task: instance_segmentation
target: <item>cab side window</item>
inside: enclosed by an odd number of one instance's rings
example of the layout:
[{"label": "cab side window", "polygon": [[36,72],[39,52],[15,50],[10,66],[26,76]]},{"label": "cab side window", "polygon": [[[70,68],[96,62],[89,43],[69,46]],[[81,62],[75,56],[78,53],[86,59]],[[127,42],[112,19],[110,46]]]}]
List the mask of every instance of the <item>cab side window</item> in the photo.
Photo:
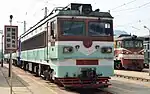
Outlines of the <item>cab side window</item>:
[{"label": "cab side window", "polygon": [[117,43],[117,48],[121,48],[122,47],[122,43],[123,42],[119,41]]},{"label": "cab side window", "polygon": [[114,44],[114,48],[117,48],[117,41],[115,41]]},{"label": "cab side window", "polygon": [[52,21],[51,24],[51,35],[54,40],[56,36],[56,21]]}]

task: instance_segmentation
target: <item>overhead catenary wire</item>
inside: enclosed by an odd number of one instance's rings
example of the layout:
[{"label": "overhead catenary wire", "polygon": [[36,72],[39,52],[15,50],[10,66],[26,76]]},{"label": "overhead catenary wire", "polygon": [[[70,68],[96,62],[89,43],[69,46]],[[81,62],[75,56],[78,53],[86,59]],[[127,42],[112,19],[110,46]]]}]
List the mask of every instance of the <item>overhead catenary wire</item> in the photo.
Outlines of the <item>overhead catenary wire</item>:
[{"label": "overhead catenary wire", "polygon": [[145,21],[149,21],[150,19],[150,18],[146,18],[148,19],[138,20],[137,20],[133,22],[128,23],[121,25],[115,25],[114,27],[116,28],[121,27],[125,27],[123,28],[127,27],[131,27],[138,30],[138,28],[134,28],[135,24],[141,24],[141,25],[145,23]]},{"label": "overhead catenary wire", "polygon": [[[113,13],[118,13],[118,14],[112,16],[114,17],[118,17],[122,15],[124,15],[124,13],[120,13],[121,12],[126,12],[126,14],[135,12],[140,11],[136,8],[134,9],[133,9],[126,11],[115,12]],[[149,8],[150,6],[150,5],[149,5],[145,7],[141,7],[144,8]],[[140,7],[139,9],[141,9]]]},{"label": "overhead catenary wire", "polygon": [[[126,5],[129,5],[127,4],[126,3],[116,7],[112,9],[110,9],[111,13],[115,15],[112,17],[116,17],[115,18],[121,15],[125,15],[124,16],[130,12],[131,13],[138,11],[137,13],[142,12],[143,15],[145,11],[142,10],[146,10],[145,9],[150,7],[150,1],[144,2],[142,2],[137,5],[135,1],[137,0],[132,0],[131,3],[128,4],[130,4],[128,7]],[[133,21],[132,21],[125,23],[120,24],[118,23],[119,19],[118,20],[118,22],[116,19],[117,22],[115,26],[114,27],[114,28],[118,28],[123,29],[123,28],[130,29],[128,28],[132,29],[131,28],[138,30],[138,31],[142,29],[141,28],[142,27],[139,26],[144,26],[141,24],[145,24],[145,21],[149,21],[150,19],[149,17],[145,19],[138,18],[137,20]],[[133,27],[136,26],[140,27],[140,28]],[[133,5],[133,1],[134,2],[134,6],[133,6],[130,5],[132,5]],[[129,6],[131,6],[131,7],[130,8]]]},{"label": "overhead catenary wire", "polygon": [[[132,23],[130,23],[132,22],[128,23],[120,25],[116,25],[114,26],[115,28],[118,27],[125,27],[131,25],[132,25],[136,22]],[[136,23],[138,22],[137,20]]]},{"label": "overhead catenary wire", "polygon": [[[112,16],[116,18],[117,17],[118,19],[119,16],[131,13],[136,12],[141,10],[139,9],[146,8],[150,8],[150,2],[146,2],[148,3],[145,3],[136,7],[132,8],[128,9],[130,8],[126,9],[123,10],[125,11],[121,10],[117,11],[119,12],[111,12],[114,13],[115,15]],[[121,12],[125,12],[125,14],[123,13]],[[144,12],[144,11],[143,10],[143,12]],[[117,13],[118,14],[116,14],[116,13]]]},{"label": "overhead catenary wire", "polygon": [[146,20],[150,20],[150,18],[146,19],[140,20],[136,20],[122,25],[115,25],[115,27],[121,27],[132,26],[134,24],[141,23],[145,21]]},{"label": "overhead catenary wire", "polygon": [[127,11],[135,9],[139,9],[144,7],[150,4],[150,2],[146,2],[148,3],[145,3],[141,5],[131,8],[124,9],[120,10],[112,11],[113,12],[120,12]]},{"label": "overhead catenary wire", "polygon": [[110,9],[110,11],[115,10],[121,7],[125,6],[134,2],[138,0],[132,0],[132,1],[125,3],[114,8]]},{"label": "overhead catenary wire", "polygon": [[132,26],[131,27],[137,30],[141,30],[139,28]]}]

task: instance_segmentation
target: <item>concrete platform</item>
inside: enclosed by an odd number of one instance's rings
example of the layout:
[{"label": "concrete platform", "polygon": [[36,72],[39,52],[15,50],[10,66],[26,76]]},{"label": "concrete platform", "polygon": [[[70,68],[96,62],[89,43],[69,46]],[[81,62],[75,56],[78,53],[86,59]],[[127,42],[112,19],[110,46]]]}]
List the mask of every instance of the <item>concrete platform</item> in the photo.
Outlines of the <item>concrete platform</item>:
[{"label": "concrete platform", "polygon": [[148,72],[138,72],[134,71],[120,70],[114,70],[115,77],[116,76],[121,76],[125,78],[130,78],[140,80],[146,81],[150,81],[150,77]]},{"label": "concrete platform", "polygon": [[1,94],[10,94],[10,89],[8,84],[1,70],[1,66],[0,68],[0,90]]},{"label": "concrete platform", "polygon": [[[13,88],[12,88],[14,93],[12,94],[62,94],[62,92],[60,92],[59,88],[55,88],[58,86],[56,85],[54,86],[47,83],[45,83],[50,81],[46,81],[40,78],[41,77],[36,77],[32,75],[32,74],[17,67],[13,66],[12,65],[13,77]],[[1,71],[5,73],[6,74],[2,77],[3,79],[6,75],[7,79],[6,77],[6,82],[8,78],[7,75],[8,77],[8,63],[4,64],[5,69],[1,68],[3,70]],[[11,94],[9,93],[1,93],[4,94]],[[66,94],[65,92],[64,94]],[[8,81],[9,83],[9,80]]]},{"label": "concrete platform", "polygon": [[[13,72],[12,81],[12,94],[32,94],[28,88],[27,89],[28,84],[29,83],[27,83],[22,79],[15,74]],[[4,66],[5,67],[0,67],[0,94],[10,94],[10,77],[8,77],[8,69]]]}]

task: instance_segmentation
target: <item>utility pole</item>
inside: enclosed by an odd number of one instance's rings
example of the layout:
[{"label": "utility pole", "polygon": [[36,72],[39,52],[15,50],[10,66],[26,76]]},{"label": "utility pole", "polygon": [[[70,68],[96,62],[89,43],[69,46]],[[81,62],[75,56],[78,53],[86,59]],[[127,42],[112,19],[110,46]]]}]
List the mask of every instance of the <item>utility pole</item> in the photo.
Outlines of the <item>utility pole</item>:
[{"label": "utility pole", "polygon": [[13,76],[12,71],[12,61],[13,63],[12,57],[12,53],[16,51],[18,46],[18,39],[17,41],[18,35],[18,26],[16,26],[12,25],[12,21],[13,15],[10,15],[10,25],[5,25],[4,28],[5,33],[4,34],[4,39],[5,37],[4,41],[5,45],[4,48],[5,46],[5,51],[10,53],[10,56],[9,69],[8,68],[9,72],[8,74],[10,75],[8,75],[10,78],[10,94],[12,94],[12,74]]},{"label": "utility pole", "polygon": [[[9,69],[9,75],[7,76],[11,77],[11,73],[12,63],[12,52],[10,50],[10,56]],[[10,16],[10,25],[12,25],[12,20],[13,16],[11,14]]]},{"label": "utility pole", "polygon": [[[10,83],[10,94],[12,94],[12,51],[10,51],[10,57],[9,70]],[[10,16],[10,25],[12,25],[12,20],[13,16],[11,14]]]},{"label": "utility pole", "polygon": [[26,21],[24,21],[24,32],[26,32]]},{"label": "utility pole", "polygon": [[150,29],[146,26],[143,27],[145,28],[149,31],[149,35],[148,38],[149,36],[148,40],[149,38],[148,43],[148,57],[149,69],[149,77],[150,75]]},{"label": "utility pole", "polygon": [[3,41],[4,35],[2,33],[2,43],[1,48],[2,46],[1,50],[2,48],[2,58],[1,63],[1,67],[3,67],[3,65],[4,61],[3,63],[4,59],[3,48]]},{"label": "utility pole", "polygon": [[47,11],[48,11],[47,7],[45,7],[45,11],[44,18],[47,17]]},{"label": "utility pole", "polygon": [[21,21],[17,21],[17,23],[23,23],[23,29],[24,27],[23,32],[26,32],[26,21],[20,22]]},{"label": "utility pole", "polygon": [[0,33],[2,37],[1,44],[1,67],[3,67],[3,36],[4,38],[3,34],[3,30],[0,30],[1,32]]}]

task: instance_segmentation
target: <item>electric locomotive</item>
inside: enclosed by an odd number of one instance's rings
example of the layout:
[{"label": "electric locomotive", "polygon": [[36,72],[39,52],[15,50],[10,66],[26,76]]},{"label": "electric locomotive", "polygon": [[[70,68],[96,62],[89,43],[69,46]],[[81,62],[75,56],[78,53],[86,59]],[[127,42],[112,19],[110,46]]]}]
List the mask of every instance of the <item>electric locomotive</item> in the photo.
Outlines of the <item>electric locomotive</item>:
[{"label": "electric locomotive", "polygon": [[115,48],[114,52],[115,50],[114,55],[115,53],[114,60],[114,65],[115,69],[124,69],[131,70],[142,71],[143,67],[144,59],[144,53],[143,44],[143,40],[134,35],[123,34],[121,35],[117,38],[116,38],[114,42],[115,44]]},{"label": "electric locomotive", "polygon": [[[107,87],[110,85],[109,81],[110,77],[114,75],[114,70],[113,66],[114,62],[113,57],[114,59],[113,30],[113,18],[109,12],[101,12],[97,9],[93,11],[91,4],[86,4],[72,3],[65,7],[60,7],[54,8],[52,12],[41,20],[35,25],[28,30],[20,36],[19,41],[21,41],[18,54],[14,52],[14,56],[13,60],[21,67],[34,73],[60,85],[65,87],[88,88],[94,88]],[[17,61],[15,60],[19,60],[19,64]]]}]

